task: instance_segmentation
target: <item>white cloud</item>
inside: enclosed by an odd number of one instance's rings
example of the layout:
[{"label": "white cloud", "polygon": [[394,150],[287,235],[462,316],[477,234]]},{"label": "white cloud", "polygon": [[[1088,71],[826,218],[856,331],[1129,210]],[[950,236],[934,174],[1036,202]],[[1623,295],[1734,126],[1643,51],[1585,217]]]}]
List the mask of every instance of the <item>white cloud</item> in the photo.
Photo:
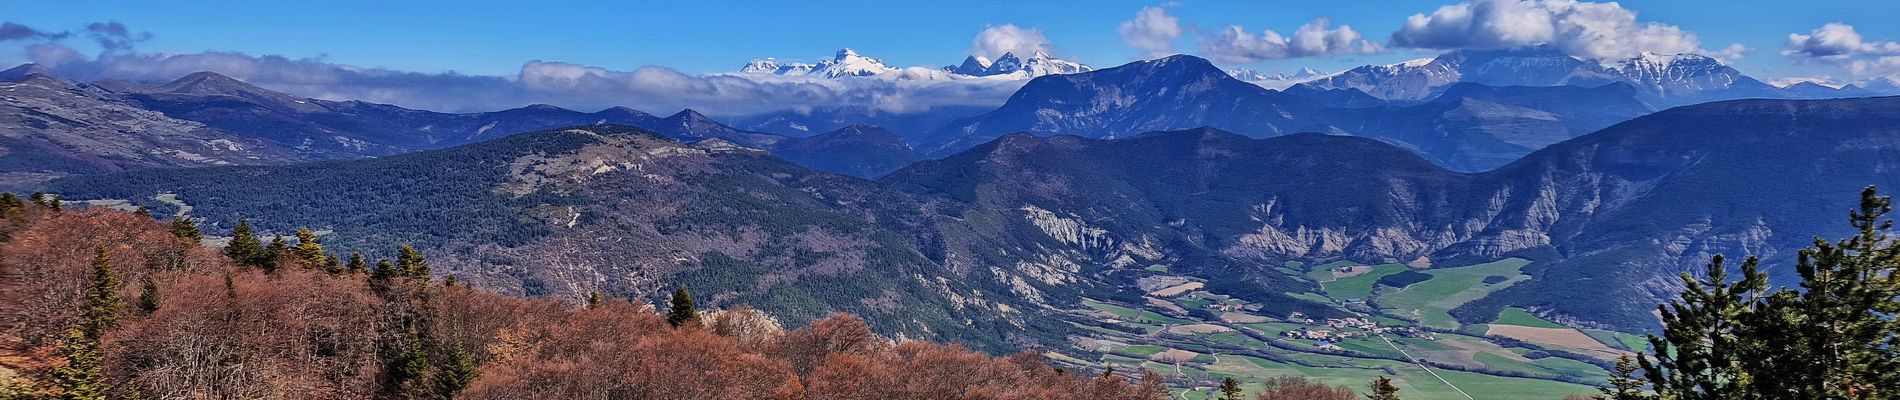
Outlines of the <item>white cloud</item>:
[{"label": "white cloud", "polygon": [[1271,30],[1265,30],[1258,34],[1250,33],[1240,26],[1229,26],[1220,30],[1215,34],[1201,38],[1199,53],[1220,62],[1235,63],[1249,63],[1265,60],[1354,53],[1375,53],[1384,51],[1381,45],[1363,39],[1360,33],[1345,24],[1331,29],[1331,19],[1321,17],[1301,26],[1289,38]]},{"label": "white cloud", "polygon": [[1006,24],[987,27],[975,37],[971,51],[972,55],[993,59],[999,57],[1005,53],[1012,53],[1025,57],[1039,51],[1046,53],[1054,53],[1054,47],[1039,29],[1019,27],[1013,24]]},{"label": "white cloud", "polygon": [[1161,57],[1174,53],[1173,42],[1182,35],[1182,29],[1178,18],[1168,14],[1163,7],[1146,7],[1139,11],[1134,19],[1122,23],[1119,28],[1120,35],[1129,46],[1143,51],[1147,57]]},{"label": "white cloud", "polygon": [[1615,3],[1580,2],[1569,0],[1476,0],[1441,7],[1430,14],[1414,14],[1391,36],[1390,44],[1397,47],[1432,49],[1501,48],[1548,44],[1573,56],[1596,59],[1629,58],[1644,52],[1667,54],[1708,52],[1699,50],[1700,40],[1695,34],[1673,25],[1651,22],[1638,22],[1636,12]]},{"label": "white cloud", "polygon": [[1860,56],[1900,55],[1900,44],[1893,41],[1868,41],[1851,25],[1840,23],[1829,23],[1805,35],[1797,33],[1790,34],[1782,54],[1789,57],[1804,58],[1839,59]]},{"label": "white cloud", "polygon": [[1754,49],[1738,43],[1733,43],[1723,49],[1707,52],[1706,55],[1726,63],[1732,63],[1745,57],[1747,53],[1751,53]]}]

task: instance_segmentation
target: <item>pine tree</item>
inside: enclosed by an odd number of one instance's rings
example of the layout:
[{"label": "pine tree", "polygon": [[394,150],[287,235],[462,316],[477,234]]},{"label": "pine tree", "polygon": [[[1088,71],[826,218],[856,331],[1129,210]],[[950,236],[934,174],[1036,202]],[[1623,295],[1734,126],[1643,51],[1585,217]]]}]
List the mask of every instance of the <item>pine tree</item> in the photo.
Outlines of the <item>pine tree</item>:
[{"label": "pine tree", "polygon": [[133,214],[143,217],[148,218],[152,218],[152,214],[148,208],[145,205],[141,204],[136,207]]},{"label": "pine tree", "polygon": [[597,308],[603,304],[604,300],[602,294],[598,291],[592,291],[586,301],[586,308],[591,309]]},{"label": "pine tree", "polygon": [[1397,393],[1399,389],[1393,385],[1390,377],[1380,376],[1371,381],[1368,386],[1370,393],[1366,396],[1370,400],[1401,400]]},{"label": "pine tree", "polygon": [[124,306],[124,302],[117,292],[121,282],[113,270],[108,249],[102,245],[96,247],[95,256],[92,266],[92,273],[88,280],[88,285],[79,328],[88,338],[97,339],[107,330],[116,324],[120,311]]},{"label": "pine tree", "polygon": [[290,248],[285,238],[281,235],[276,235],[265,249],[260,263],[267,273],[274,273],[279,266],[278,263],[279,259],[290,252]]},{"label": "pine tree", "polygon": [[202,242],[202,235],[198,227],[190,217],[176,217],[171,223],[169,230],[172,235],[179,238],[195,244]]},{"label": "pine tree", "polygon": [[158,310],[162,299],[162,295],[159,290],[155,281],[149,273],[145,277],[141,278],[141,290],[136,304],[141,313],[146,314],[150,314]]},{"label": "pine tree", "polygon": [[67,340],[59,349],[67,364],[55,368],[53,372],[53,384],[60,390],[59,398],[63,400],[108,400],[107,387],[104,381],[104,367],[103,357],[99,351],[97,342],[76,327],[69,331]]},{"label": "pine tree", "polygon": [[352,252],[352,253],[345,267],[346,271],[351,274],[360,274],[368,272],[368,266],[363,256],[360,252]]},{"label": "pine tree", "polygon": [[319,268],[325,265],[327,259],[326,254],[315,233],[305,226],[298,229],[295,235],[298,242],[294,251],[295,257],[307,268]]},{"label": "pine tree", "polygon": [[1614,366],[1614,370],[1608,379],[1608,386],[1597,388],[1603,395],[1596,398],[1610,400],[1649,400],[1654,398],[1643,391],[1646,383],[1640,375],[1641,369],[1634,358],[1626,354],[1619,357]]},{"label": "pine tree", "polygon": [[1222,395],[1221,400],[1243,400],[1243,394],[1238,381],[1232,377],[1224,377],[1219,389]]},{"label": "pine tree", "polygon": [[676,327],[691,323],[697,323],[699,320],[699,316],[696,310],[692,299],[686,288],[679,286],[671,299],[670,307],[667,319],[672,326]]},{"label": "pine tree", "polygon": [[1894,223],[1885,216],[1892,211],[1892,198],[1880,196],[1872,186],[1862,191],[1859,208],[1848,217],[1857,234],[1834,244],[1817,238],[1812,246],[1800,252],[1795,268],[1801,278],[1800,291],[1782,290],[1767,298],[1745,335],[1758,343],[1761,352],[1743,359],[1757,376],[1774,378],[1749,381],[1754,391],[1775,397],[1806,398],[1900,398],[1900,338],[1900,324],[1894,317],[1900,310],[1900,281],[1893,277],[1900,272],[1900,245],[1889,235]]},{"label": "pine tree", "polygon": [[412,246],[408,244],[402,244],[400,247],[396,264],[402,276],[408,277],[412,279],[418,279],[426,282],[431,276],[430,266],[423,255]]},{"label": "pine tree", "polygon": [[475,359],[469,353],[460,346],[449,346],[436,374],[436,397],[440,399],[453,399],[479,376],[478,365]]},{"label": "pine tree", "polygon": [[112,270],[109,251],[105,246],[97,246],[91,274],[88,280],[87,290],[79,321],[69,332],[68,339],[61,347],[61,352],[68,362],[54,370],[54,383],[60,390],[62,399],[102,400],[107,398],[108,387],[104,381],[104,358],[99,349],[99,341],[104,332],[115,325],[123,302],[116,292],[121,281]]},{"label": "pine tree", "polygon": [[0,192],[0,217],[5,217],[14,215],[20,210],[24,208],[24,202],[16,195],[10,192]]},{"label": "pine tree", "polygon": [[323,270],[332,275],[342,275],[346,270],[342,262],[335,254],[324,254]]},{"label": "pine tree", "polygon": [[376,268],[371,272],[371,279],[386,280],[402,275],[396,266],[387,259],[379,259],[376,264]]},{"label": "pine tree", "polygon": [[1723,256],[1713,256],[1706,270],[1707,278],[1699,280],[1684,272],[1681,277],[1687,286],[1678,299],[1658,308],[1664,326],[1662,336],[1651,335],[1649,339],[1653,355],[1637,358],[1647,378],[1661,397],[1680,400],[1718,400],[1758,398],[1759,394],[1747,389],[1753,377],[1742,366],[1748,354],[1757,354],[1758,343],[1736,334],[1742,321],[1754,318],[1750,311],[1767,287],[1766,275],[1757,269],[1757,259],[1750,257],[1742,263],[1740,281],[1729,282]]},{"label": "pine tree", "polygon": [[248,220],[241,218],[233,228],[231,241],[225,246],[224,253],[235,262],[242,266],[251,267],[263,267],[262,261],[265,256],[265,252],[263,244],[253,231],[253,227]]}]

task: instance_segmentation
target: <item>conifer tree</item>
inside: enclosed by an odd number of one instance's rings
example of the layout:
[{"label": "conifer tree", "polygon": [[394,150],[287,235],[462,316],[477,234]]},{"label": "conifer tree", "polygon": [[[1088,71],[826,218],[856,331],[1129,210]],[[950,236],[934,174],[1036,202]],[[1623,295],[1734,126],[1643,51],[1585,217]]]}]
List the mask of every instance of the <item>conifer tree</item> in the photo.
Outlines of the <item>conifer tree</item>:
[{"label": "conifer tree", "polygon": [[326,264],[327,256],[315,233],[305,226],[298,229],[295,235],[298,242],[294,252],[295,257],[307,268],[320,268]]},{"label": "conifer tree", "polygon": [[396,266],[387,259],[379,259],[376,264],[376,268],[372,271],[371,276],[373,279],[384,280],[390,279],[402,275]]},{"label": "conifer tree", "polygon": [[24,202],[16,195],[10,192],[0,192],[0,216],[10,216],[16,213],[24,207]]},{"label": "conifer tree", "polygon": [[1369,400],[1401,400],[1397,393],[1399,389],[1393,385],[1390,377],[1380,376],[1371,381],[1368,386],[1370,393],[1366,395]]},{"label": "conifer tree", "polygon": [[604,300],[602,294],[598,291],[592,291],[586,301],[586,307],[590,309],[597,308],[603,304]]},{"label": "conifer tree", "polygon": [[181,216],[172,220],[169,230],[172,235],[179,238],[195,244],[202,242],[202,235],[197,225],[191,218]]},{"label": "conifer tree", "polygon": [[60,390],[62,399],[102,400],[107,398],[108,387],[104,381],[104,358],[99,349],[99,340],[104,332],[116,324],[119,312],[124,304],[117,292],[120,281],[112,269],[108,249],[104,246],[97,246],[79,321],[70,331],[66,342],[61,345],[61,352],[68,362],[54,371],[54,383]]},{"label": "conifer tree", "polygon": [[339,275],[345,272],[346,270],[340,259],[334,254],[324,254],[323,270],[333,275]]},{"label": "conifer tree", "polygon": [[152,218],[152,214],[148,208],[145,205],[141,204],[136,207],[133,214],[143,217],[148,218]]},{"label": "conifer tree", "polygon": [[1608,380],[1608,386],[1597,388],[1603,395],[1595,398],[1609,400],[1650,400],[1654,398],[1643,391],[1646,383],[1640,375],[1641,369],[1634,358],[1626,354],[1619,357]]},{"label": "conifer tree", "polygon": [[436,374],[436,397],[440,399],[453,399],[479,376],[478,365],[474,357],[460,346],[449,346]]},{"label": "conifer tree", "polygon": [[263,267],[262,261],[265,256],[265,250],[263,244],[253,231],[253,227],[247,219],[241,218],[233,228],[231,240],[224,249],[224,253],[235,262],[242,266],[251,267]]},{"label": "conifer tree", "polygon": [[280,257],[289,253],[290,248],[285,238],[281,235],[275,235],[269,245],[266,246],[260,263],[264,268],[267,273],[274,273],[279,266],[278,261]]},{"label": "conifer tree", "polygon": [[396,263],[401,275],[412,279],[416,279],[426,281],[431,277],[430,267],[423,255],[412,246],[408,244],[402,244],[399,249],[398,257]]},{"label": "conifer tree", "polygon": [[162,295],[159,290],[155,281],[149,273],[145,277],[141,278],[141,290],[137,302],[137,308],[144,314],[150,314],[158,310],[162,299]]},{"label": "conifer tree", "polygon": [[43,192],[33,192],[29,197],[29,201],[38,205],[45,205],[47,196],[47,194]]},{"label": "conifer tree", "polygon": [[118,292],[121,282],[113,270],[108,249],[102,245],[96,247],[95,256],[92,266],[92,273],[88,280],[88,285],[79,328],[88,338],[97,339],[103,332],[116,324],[120,311],[125,305]]},{"label": "conifer tree", "polygon": [[1219,389],[1222,395],[1221,400],[1244,400],[1242,391],[1237,380],[1232,377],[1224,377]]},{"label": "conifer tree", "polygon": [[1745,357],[1757,343],[1736,334],[1741,322],[1751,318],[1752,306],[1767,288],[1766,275],[1758,270],[1756,258],[1746,258],[1741,267],[1742,280],[1729,282],[1723,257],[1717,254],[1708,265],[1705,279],[1697,279],[1685,272],[1680,276],[1687,286],[1678,299],[1658,308],[1664,326],[1662,336],[1649,336],[1653,355],[1637,359],[1647,379],[1662,397],[1683,400],[1720,400],[1756,398],[1758,394],[1748,390],[1747,386],[1753,378],[1743,367]]},{"label": "conifer tree", "polygon": [[679,287],[673,295],[670,302],[670,307],[667,319],[670,324],[675,327],[691,323],[695,323],[699,321],[699,316],[695,308],[693,300],[685,287]]},{"label": "conifer tree", "polygon": [[368,266],[363,256],[360,252],[352,252],[352,253],[345,267],[346,272],[353,274],[360,274],[368,272]]}]

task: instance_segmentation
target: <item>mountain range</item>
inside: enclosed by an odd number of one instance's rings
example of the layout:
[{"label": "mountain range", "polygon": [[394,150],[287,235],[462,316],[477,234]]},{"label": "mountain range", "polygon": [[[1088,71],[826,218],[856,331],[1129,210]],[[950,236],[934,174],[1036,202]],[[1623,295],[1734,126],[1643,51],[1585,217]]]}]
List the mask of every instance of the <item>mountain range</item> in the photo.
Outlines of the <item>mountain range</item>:
[{"label": "mountain range", "polygon": [[821,60],[815,64],[799,62],[781,62],[774,58],[756,59],[749,62],[737,71],[742,75],[806,76],[828,78],[869,77],[887,74],[896,79],[993,77],[1000,79],[1024,79],[1047,75],[1091,72],[1093,68],[1082,64],[1057,58],[1042,51],[1036,51],[1025,57],[1020,57],[1011,52],[1006,52],[994,60],[976,55],[968,56],[961,64],[932,69],[893,67],[878,59],[863,56],[848,48],[837,51],[833,57]]},{"label": "mountain range", "polygon": [[[442,113],[360,101],[335,101],[294,97],[211,72],[193,73],[162,84],[149,85],[120,81],[81,83],[61,79],[43,67],[29,64],[0,72],[0,82],[7,92],[0,102],[0,149],[0,186],[21,187],[60,176],[142,169],[226,165],[267,165],[386,156],[478,142],[520,132],[578,125],[619,124],[638,126],[684,141],[718,139],[742,146],[769,150],[786,136],[735,129],[689,109],[663,117],[619,106],[590,113],[543,105],[480,113]],[[872,169],[888,171],[903,165],[882,165]]]},{"label": "mountain range", "polygon": [[[1420,267],[1513,257],[1532,258],[1531,280],[1452,311],[1468,323],[1483,323],[1510,305],[1565,323],[1633,330],[1653,327],[1652,306],[1677,289],[1675,276],[1719,254],[1763,256],[1777,278],[1786,279],[1794,251],[1817,235],[1836,236],[1860,186],[1900,186],[1900,97],[1838,100],[1738,100],[1674,108],[1545,147],[1494,171],[1474,173],[1450,171],[1405,148],[1369,138],[1311,133],[1254,138],[1210,128],[1144,133],[1113,140],[1069,136],[1006,135],[940,159],[920,161],[872,182],[814,171],[716,139],[689,145],[629,127],[599,126],[537,132],[447,149],[373,159],[287,166],[174,169],[62,178],[47,187],[76,198],[140,199],[172,193],[213,226],[227,226],[243,215],[275,215],[255,223],[275,233],[306,225],[335,231],[342,248],[369,248],[397,241],[419,243],[453,275],[511,292],[573,297],[592,289],[633,295],[683,283],[707,293],[712,304],[753,304],[802,319],[838,309],[875,315],[884,330],[997,343],[1056,340],[1068,329],[1053,321],[1082,296],[1117,299],[1129,284],[1128,272],[1156,265],[1205,280],[1218,291],[1270,305],[1269,313],[1326,313],[1335,306],[1298,295],[1318,292],[1310,277],[1278,267],[1288,260],[1401,262]],[[889,143],[885,135],[864,129],[831,135]]]}]

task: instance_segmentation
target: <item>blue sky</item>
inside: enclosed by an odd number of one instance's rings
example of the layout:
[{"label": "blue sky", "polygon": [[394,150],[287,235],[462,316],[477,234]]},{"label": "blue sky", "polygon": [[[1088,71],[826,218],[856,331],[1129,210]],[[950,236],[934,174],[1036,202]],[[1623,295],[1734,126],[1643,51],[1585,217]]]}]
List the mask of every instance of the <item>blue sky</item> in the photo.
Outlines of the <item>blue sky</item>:
[{"label": "blue sky", "polygon": [[921,3],[854,1],[521,3],[480,0],[445,2],[348,0],[309,2],[207,0],[170,2],[120,1],[0,0],[0,67],[35,61],[75,80],[118,79],[160,83],[196,71],[213,71],[293,95],[335,100],[361,100],[441,111],[483,111],[543,103],[584,110],[623,105],[660,114],[690,108],[716,116],[837,108],[864,108],[890,112],[917,112],[949,106],[995,106],[1026,82],[983,80],[806,79],[794,82],[728,74],[754,58],[817,61],[846,46],[897,67],[950,65],[968,55],[1043,50],[1100,68],[1172,53],[1198,54],[1226,67],[1289,73],[1305,66],[1328,72],[1426,57],[1445,51],[1547,44],[1576,57],[1616,60],[1646,52],[1707,54],[1760,79],[1825,77],[1839,84],[1900,75],[1900,0],[1833,0],[1800,2],[1637,0],[1615,3],[1562,0],[1307,1],[990,1]]},{"label": "blue sky", "polygon": [[[469,74],[511,75],[527,60],[547,60],[622,69],[652,64],[694,73],[727,71],[756,56],[815,59],[847,45],[896,65],[936,65],[956,63],[971,47],[972,37],[987,26],[1010,24],[1042,30],[1061,56],[1100,66],[1115,65],[1142,54],[1125,44],[1116,27],[1153,1],[1046,2],[1002,1],[916,3],[881,1],[751,2],[711,5],[694,2],[613,2],[606,4],[554,4],[478,1],[431,4],[401,1],[258,2],[254,1],[14,1],[0,3],[0,18],[45,30],[72,30],[96,21],[116,21],[154,36],[137,47],[144,52],[234,51],[252,54],[278,54],[293,58],[318,57],[335,63],[423,72],[456,71]],[[1643,20],[1673,24],[1699,35],[1707,49],[1738,42],[1755,50],[1734,64],[1750,74],[1777,76],[1845,73],[1828,66],[1801,64],[1778,54],[1789,33],[1804,33],[1830,22],[1848,22],[1869,38],[1900,39],[1900,1],[1787,1],[1622,1]],[[1352,27],[1371,40],[1382,41],[1411,14],[1428,13],[1451,1],[1189,1],[1166,9],[1183,22],[1208,30],[1235,24],[1256,32],[1268,28],[1284,34],[1318,16]],[[1398,61],[1423,55],[1413,50],[1373,55],[1343,55],[1274,60],[1245,64],[1263,70],[1289,70],[1305,65],[1330,71],[1360,64]],[[0,61],[23,62],[20,45],[0,43]],[[87,54],[98,50],[70,37],[71,46]],[[1177,50],[1193,52],[1191,44]]]}]

